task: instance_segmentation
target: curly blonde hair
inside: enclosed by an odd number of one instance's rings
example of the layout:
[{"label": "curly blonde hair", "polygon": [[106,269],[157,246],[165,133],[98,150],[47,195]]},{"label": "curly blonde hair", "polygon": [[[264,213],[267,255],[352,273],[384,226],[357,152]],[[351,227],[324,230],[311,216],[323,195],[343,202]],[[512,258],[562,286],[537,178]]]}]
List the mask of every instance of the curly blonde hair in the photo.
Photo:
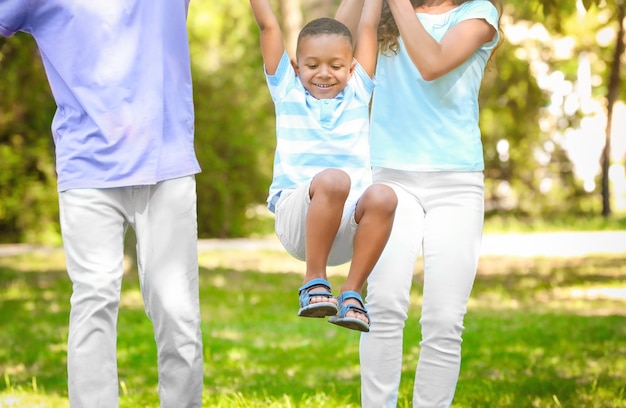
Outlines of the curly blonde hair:
[{"label": "curly blonde hair", "polygon": [[[378,39],[379,51],[386,54],[390,53],[397,54],[399,48],[399,44],[398,40],[400,33],[392,14],[388,4],[386,0],[383,0],[383,5],[378,30]],[[498,11],[498,30],[500,33],[500,39],[502,39],[502,31],[500,21],[502,13],[502,0],[488,0],[494,5]],[[414,9],[425,4],[425,0],[409,0]],[[453,0],[453,5],[458,6],[471,0]],[[497,45],[492,52],[493,53],[497,47]]]}]

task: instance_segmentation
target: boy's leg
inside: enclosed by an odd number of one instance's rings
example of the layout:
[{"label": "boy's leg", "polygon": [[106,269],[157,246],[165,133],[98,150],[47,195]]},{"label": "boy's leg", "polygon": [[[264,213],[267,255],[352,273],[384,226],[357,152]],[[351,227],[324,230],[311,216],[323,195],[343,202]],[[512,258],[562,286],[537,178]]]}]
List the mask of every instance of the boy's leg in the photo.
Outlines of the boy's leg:
[{"label": "boy's leg", "polygon": [[[396,195],[391,187],[381,184],[374,184],[363,193],[356,206],[354,218],[358,225],[354,236],[352,261],[349,270],[347,278],[341,288],[341,292],[354,291],[360,294],[363,286],[379,258],[386,244],[391,232],[397,203]],[[362,313],[350,310],[345,316],[357,318],[369,323],[369,319]],[[353,304],[357,306],[363,306],[354,298],[345,300],[345,304]]]},{"label": "boy's leg", "polygon": [[133,225],[137,238],[137,253],[140,278],[146,311],[153,324],[158,353],[159,386],[160,406],[164,408],[183,408],[200,407],[202,402],[203,372],[203,358],[200,322],[197,241],[196,187],[194,176],[160,182],[154,186],[137,187]]},{"label": "boy's leg", "polygon": [[350,191],[350,178],[345,172],[334,169],[328,169],[321,172],[313,178],[309,191],[310,202],[306,218],[306,270],[304,283],[316,278],[326,279],[326,269],[330,252],[342,219],[344,206]]},{"label": "boy's leg", "polygon": [[123,204],[123,189],[75,189],[59,193],[60,222],[66,256],[67,270],[73,285],[70,311],[67,360],[69,401],[73,408],[104,406],[118,407],[118,378],[116,352],[116,327],[123,269],[123,242],[125,223]]},{"label": "boy's leg", "polygon": [[[275,221],[276,234],[285,249],[295,258],[306,262],[306,270],[304,280],[305,285],[315,279],[326,279],[326,268],[330,251],[333,245],[342,217],[345,201],[349,193],[350,185],[350,178],[345,172],[334,169],[328,169],[321,172],[312,179],[310,183],[301,186],[281,198],[276,206]],[[336,305],[336,300],[331,296],[312,296],[308,299],[309,305],[316,303],[331,303]],[[330,290],[320,285],[314,285],[304,290],[310,293],[322,293],[331,295]],[[348,261],[348,256],[344,262]]]}]

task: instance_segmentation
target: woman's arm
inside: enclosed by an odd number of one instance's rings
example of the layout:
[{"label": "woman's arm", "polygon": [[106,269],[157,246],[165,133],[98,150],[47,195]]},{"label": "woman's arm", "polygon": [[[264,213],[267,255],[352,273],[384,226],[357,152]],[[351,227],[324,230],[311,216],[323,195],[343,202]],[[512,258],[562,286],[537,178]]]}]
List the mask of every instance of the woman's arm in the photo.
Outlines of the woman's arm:
[{"label": "woman's arm", "polygon": [[345,24],[349,29],[355,41],[357,37],[357,33],[358,25],[360,20],[365,0],[342,0],[337,10],[335,15],[335,19]]},{"label": "woman's arm", "polygon": [[378,48],[377,35],[377,31],[382,9],[382,0],[365,0],[365,4],[363,8],[360,21],[358,25],[355,50],[355,57],[359,63],[365,70],[372,79],[374,76],[377,60]]},{"label": "woman's arm", "polygon": [[285,50],[281,30],[276,17],[271,7],[269,0],[250,0],[250,4],[256,21],[260,31],[260,41],[263,60],[267,74],[272,75],[275,73],[281,58]]},{"label": "woman's arm", "polygon": [[461,22],[453,26],[443,37],[439,43],[431,37],[424,28],[416,15],[415,11],[409,0],[387,0],[408,54],[423,78],[428,81],[436,79],[446,74],[463,63],[483,44],[492,40],[496,33],[495,28],[482,19],[472,19]]}]

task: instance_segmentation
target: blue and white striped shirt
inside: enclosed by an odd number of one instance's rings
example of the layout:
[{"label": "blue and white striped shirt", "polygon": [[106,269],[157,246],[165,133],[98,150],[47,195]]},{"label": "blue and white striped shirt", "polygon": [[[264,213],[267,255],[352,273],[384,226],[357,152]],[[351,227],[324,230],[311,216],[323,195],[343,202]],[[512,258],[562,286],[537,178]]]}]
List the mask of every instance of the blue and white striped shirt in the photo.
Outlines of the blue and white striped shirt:
[{"label": "blue and white striped shirt", "polygon": [[274,213],[275,197],[286,189],[294,189],[298,186],[309,181],[323,169],[336,168],[346,171],[351,176],[351,191],[346,204],[346,208],[356,202],[364,191],[371,183],[371,173],[369,143],[369,102],[375,83],[358,63],[345,89],[332,99],[316,99],[303,86],[290,63],[287,52],[282,58],[274,75],[266,75],[269,90],[275,105],[276,117],[276,133],[277,143],[275,152],[273,180],[269,190],[268,207]]}]

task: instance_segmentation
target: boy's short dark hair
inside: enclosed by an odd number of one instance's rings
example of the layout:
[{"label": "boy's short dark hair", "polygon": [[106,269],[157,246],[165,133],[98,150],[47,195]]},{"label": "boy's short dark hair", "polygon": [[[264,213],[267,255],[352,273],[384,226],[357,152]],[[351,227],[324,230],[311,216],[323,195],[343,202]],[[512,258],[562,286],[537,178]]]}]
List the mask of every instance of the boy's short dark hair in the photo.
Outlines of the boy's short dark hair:
[{"label": "boy's short dark hair", "polygon": [[315,19],[306,24],[301,30],[298,36],[297,42],[298,46],[303,38],[310,36],[327,35],[337,35],[342,36],[349,40],[350,43],[353,47],[353,40],[352,35],[348,27],[344,24],[336,19],[323,17]]}]

